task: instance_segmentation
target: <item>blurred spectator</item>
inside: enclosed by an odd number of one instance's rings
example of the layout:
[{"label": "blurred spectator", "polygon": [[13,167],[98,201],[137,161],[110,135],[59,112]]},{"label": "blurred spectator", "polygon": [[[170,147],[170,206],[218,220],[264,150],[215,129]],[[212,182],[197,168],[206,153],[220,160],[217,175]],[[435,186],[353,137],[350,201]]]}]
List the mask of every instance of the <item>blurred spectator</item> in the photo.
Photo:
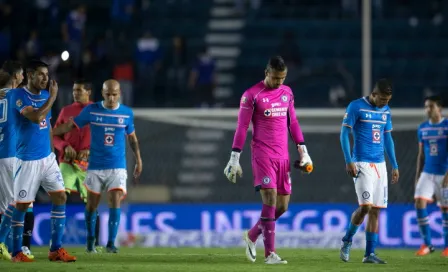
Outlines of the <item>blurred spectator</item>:
[{"label": "blurred spectator", "polygon": [[58,4],[59,4],[57,0],[35,0],[36,16],[37,25],[40,27],[42,26],[43,27],[49,24],[56,23],[57,18],[59,13]]},{"label": "blurred spectator", "polygon": [[134,98],[133,87],[134,74],[132,62],[123,60],[121,63],[117,63],[114,67],[113,74],[113,78],[119,82],[121,87],[121,102],[126,105],[132,107]]},{"label": "blurred spectator", "polygon": [[10,49],[10,40],[9,31],[8,31],[5,29],[4,29],[0,31],[0,60],[2,64],[5,60],[9,59]]},{"label": "blurred spectator", "polygon": [[120,31],[129,27],[133,19],[134,14],[135,10],[135,0],[113,0],[111,11],[112,23],[115,32],[116,31]]},{"label": "blurred spectator", "polygon": [[25,51],[25,52],[28,58],[39,58],[41,55],[41,46],[38,38],[38,34],[37,30],[32,30],[29,36],[29,38],[24,45]]},{"label": "blurred spectator", "polygon": [[276,53],[282,56],[288,68],[288,72],[287,83],[293,82],[297,80],[301,73],[302,68],[302,59],[300,53],[300,48],[296,41],[297,39],[293,31],[286,31]]},{"label": "blurred spectator", "polygon": [[200,102],[200,107],[210,107],[214,106],[214,99],[215,77],[215,62],[213,58],[209,55],[206,46],[200,52],[196,60],[190,73],[189,82],[189,88],[195,93],[192,96],[196,98],[195,103]]},{"label": "blurred spectator", "polygon": [[160,68],[161,54],[160,44],[158,39],[152,36],[151,32],[145,32],[140,39],[137,40],[136,51],[136,60],[138,75],[139,87],[142,88],[148,89],[150,95],[154,97],[154,89],[156,82],[156,76],[159,69]]},{"label": "blurred spectator", "polygon": [[85,23],[87,19],[86,14],[86,7],[83,5],[79,5],[76,9],[71,11],[68,15],[65,21],[62,26],[62,36],[64,40],[67,44],[68,48],[72,61],[73,67],[77,73],[80,66],[82,47],[84,37],[85,29]]},{"label": "blurred spectator", "polygon": [[50,75],[52,79],[57,80],[58,73],[57,72],[62,60],[61,61],[61,57],[53,50],[48,50],[44,55],[42,58],[42,62],[43,61],[48,64],[49,64],[48,70]]},{"label": "blurred spectator", "polygon": [[178,98],[182,99],[183,95],[180,93],[185,89],[186,81],[187,54],[185,38],[181,36],[175,36],[172,40],[172,44],[171,51],[167,54],[166,58],[167,68],[167,90],[166,95],[168,103],[174,99],[172,98]]},{"label": "blurred spectator", "polygon": [[244,14],[246,10],[246,1],[250,2],[250,5],[251,11],[256,11],[260,8],[261,4],[261,0],[235,0],[235,7],[236,11],[240,14]]}]

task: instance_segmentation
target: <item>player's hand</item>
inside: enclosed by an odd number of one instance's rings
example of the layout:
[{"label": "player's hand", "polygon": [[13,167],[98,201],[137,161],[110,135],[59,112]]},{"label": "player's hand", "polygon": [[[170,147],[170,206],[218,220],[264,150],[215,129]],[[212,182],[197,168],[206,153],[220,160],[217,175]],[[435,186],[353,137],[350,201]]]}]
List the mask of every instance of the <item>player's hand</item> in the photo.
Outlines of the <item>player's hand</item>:
[{"label": "player's hand", "polygon": [[6,92],[4,90],[0,90],[0,99],[4,99],[6,96]]},{"label": "player's hand", "polygon": [[305,173],[310,174],[313,170],[313,164],[311,158],[308,153],[307,149],[305,145],[298,145],[298,151],[301,158],[300,160],[296,160],[294,164],[294,167],[300,170]]},{"label": "player's hand", "polygon": [[140,176],[141,176],[142,170],[143,167],[142,162],[141,160],[137,160],[134,171],[134,177],[133,181],[134,185],[138,184]]},{"label": "player's hand", "polygon": [[346,171],[349,176],[355,178],[358,176],[358,169],[357,169],[355,164],[353,163],[348,163],[350,164],[346,164]]},{"label": "player's hand", "polygon": [[238,152],[233,151],[232,150],[230,159],[227,165],[224,170],[224,174],[230,182],[235,183],[236,183],[236,176],[242,177],[243,172],[239,162],[240,153]]},{"label": "player's hand", "polygon": [[58,91],[58,85],[56,81],[54,80],[50,80],[49,88],[50,96],[50,97],[55,98],[57,97]]},{"label": "player's hand", "polygon": [[77,160],[82,161],[88,161],[89,156],[90,152],[87,148],[86,150],[81,150],[77,155]]},{"label": "player's hand", "polygon": [[69,145],[65,147],[64,152],[64,160],[70,162],[76,158],[77,156],[77,154],[75,150]]},{"label": "player's hand", "polygon": [[393,169],[392,172],[392,182],[390,183],[394,184],[398,183],[399,177],[399,170],[397,169]]}]

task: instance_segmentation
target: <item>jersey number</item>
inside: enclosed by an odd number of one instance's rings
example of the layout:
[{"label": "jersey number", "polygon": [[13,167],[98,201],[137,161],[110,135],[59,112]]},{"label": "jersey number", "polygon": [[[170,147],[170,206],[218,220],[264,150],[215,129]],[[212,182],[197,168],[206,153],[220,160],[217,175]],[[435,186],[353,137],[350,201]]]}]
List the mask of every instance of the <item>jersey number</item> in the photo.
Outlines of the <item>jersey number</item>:
[{"label": "jersey number", "polygon": [[6,100],[0,100],[0,123],[3,123],[7,121],[7,115],[8,105]]}]

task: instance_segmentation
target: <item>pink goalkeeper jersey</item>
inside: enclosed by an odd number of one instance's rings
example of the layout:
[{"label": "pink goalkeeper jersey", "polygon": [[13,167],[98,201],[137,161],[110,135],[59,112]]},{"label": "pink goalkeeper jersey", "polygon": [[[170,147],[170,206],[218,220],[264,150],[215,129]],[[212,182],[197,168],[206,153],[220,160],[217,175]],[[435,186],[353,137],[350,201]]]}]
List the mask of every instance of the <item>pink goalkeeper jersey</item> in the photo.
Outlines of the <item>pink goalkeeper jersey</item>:
[{"label": "pink goalkeeper jersey", "polygon": [[253,137],[251,146],[253,158],[266,158],[289,159],[288,144],[288,130],[295,144],[304,143],[304,138],[296,116],[294,105],[294,97],[290,87],[283,85],[276,89],[269,89],[262,81],[247,90],[241,98],[237,129],[235,134],[232,148],[242,150],[245,142],[248,127],[251,120],[253,128]]}]

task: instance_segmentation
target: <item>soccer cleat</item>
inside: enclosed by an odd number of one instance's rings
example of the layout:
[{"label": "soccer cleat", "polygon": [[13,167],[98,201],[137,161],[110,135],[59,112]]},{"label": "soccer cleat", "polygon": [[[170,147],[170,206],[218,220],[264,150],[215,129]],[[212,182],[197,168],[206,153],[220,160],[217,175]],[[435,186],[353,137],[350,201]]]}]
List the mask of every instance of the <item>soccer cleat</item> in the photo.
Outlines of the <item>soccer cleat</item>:
[{"label": "soccer cleat", "polygon": [[362,262],[364,263],[379,264],[387,264],[387,262],[382,260],[377,257],[375,253],[372,253],[368,256],[363,258]]},{"label": "soccer cleat", "polygon": [[271,252],[269,256],[265,258],[265,264],[287,264],[287,261],[278,256],[275,252]]},{"label": "soccer cleat", "polygon": [[118,248],[116,248],[116,247],[112,245],[113,246],[107,246],[106,248],[106,252],[109,253],[118,253]]},{"label": "soccer cleat", "polygon": [[11,256],[5,244],[4,243],[0,243],[0,258],[6,260],[11,260]]},{"label": "soccer cleat", "polygon": [[444,249],[441,254],[442,257],[448,257],[448,247]]},{"label": "soccer cleat", "polygon": [[23,247],[21,248],[23,253],[29,258],[32,259],[34,259],[34,254],[33,256],[29,248],[25,246],[21,246]]},{"label": "soccer cleat", "polygon": [[246,245],[246,256],[249,261],[254,262],[256,261],[256,242],[252,242],[249,237],[248,235],[248,231],[245,231],[243,235],[243,240],[245,241]]},{"label": "soccer cleat", "polygon": [[431,244],[430,246],[422,245],[419,250],[414,254],[417,256],[423,256],[428,255],[434,252],[435,250],[435,249]]},{"label": "soccer cleat", "polygon": [[59,249],[53,252],[49,252],[48,257],[50,261],[55,261],[70,262],[74,262],[76,261],[76,257],[71,255],[63,248],[59,248]]},{"label": "soccer cleat", "polygon": [[97,252],[96,248],[91,249],[93,250],[89,250],[87,247],[86,249],[86,253],[89,254],[98,254],[98,250]]},{"label": "soccer cleat", "polygon": [[352,244],[352,242],[342,241],[342,244],[340,250],[340,259],[345,262],[348,262],[350,257],[350,252]]},{"label": "soccer cleat", "polygon": [[98,253],[102,253],[104,250],[105,249],[101,246],[95,246],[95,249]]},{"label": "soccer cleat", "polygon": [[10,260],[12,260],[12,262],[34,262],[34,260],[30,258],[22,252],[20,252]]}]

